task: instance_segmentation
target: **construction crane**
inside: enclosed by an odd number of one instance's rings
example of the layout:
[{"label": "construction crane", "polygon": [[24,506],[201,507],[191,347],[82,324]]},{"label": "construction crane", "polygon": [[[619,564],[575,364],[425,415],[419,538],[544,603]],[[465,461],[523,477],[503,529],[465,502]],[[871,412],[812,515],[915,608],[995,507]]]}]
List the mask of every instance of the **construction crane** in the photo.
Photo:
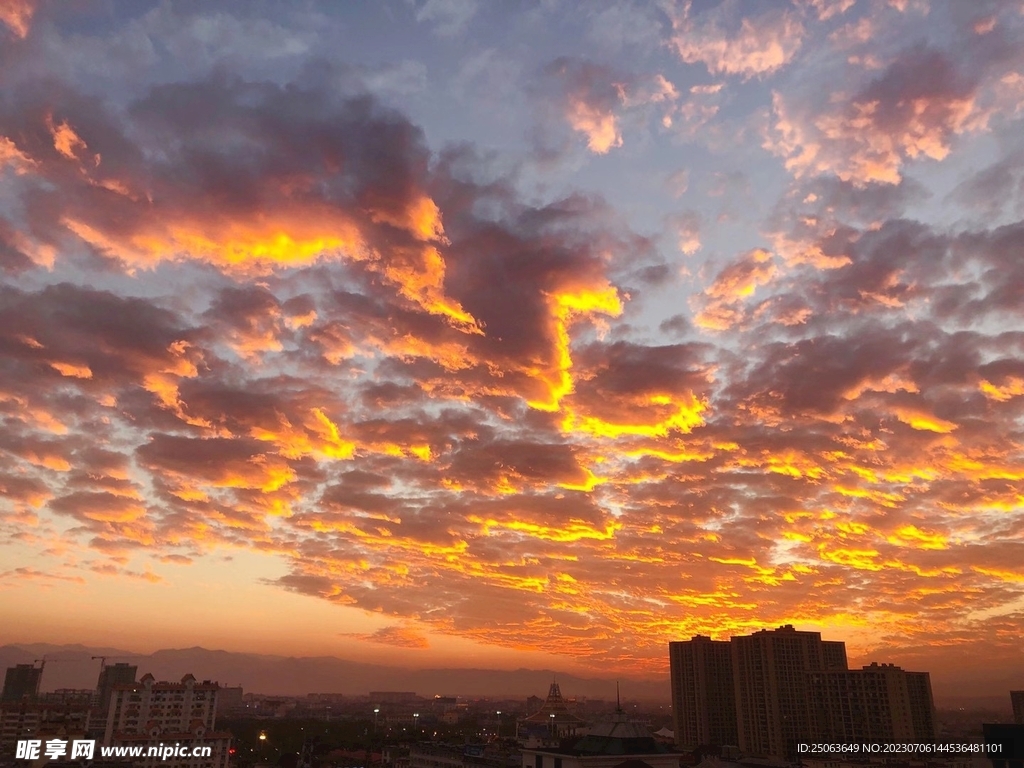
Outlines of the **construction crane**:
[{"label": "construction crane", "polygon": [[48,660],[45,654],[42,658],[33,660],[33,664],[39,663],[40,678],[39,679],[41,683],[44,670],[47,662],[53,663],[56,662],[61,662],[76,661],[76,659],[57,658]]},{"label": "construction crane", "polygon": [[46,663],[51,662],[49,663],[61,662],[76,661],[76,659],[59,658],[55,658],[47,659],[46,654],[42,658],[33,660],[33,664],[40,664],[39,668],[41,673],[45,668]]}]

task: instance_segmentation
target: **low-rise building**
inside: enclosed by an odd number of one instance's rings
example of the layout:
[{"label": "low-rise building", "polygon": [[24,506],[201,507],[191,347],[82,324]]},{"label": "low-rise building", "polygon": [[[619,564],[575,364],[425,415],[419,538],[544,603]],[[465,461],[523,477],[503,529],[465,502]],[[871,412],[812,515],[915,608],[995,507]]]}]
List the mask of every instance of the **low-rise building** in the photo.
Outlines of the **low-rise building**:
[{"label": "low-rise building", "polygon": [[681,754],[673,751],[659,741],[644,727],[628,720],[619,708],[611,720],[594,725],[580,738],[563,740],[558,746],[527,747],[522,750],[521,768],[679,768]]},{"label": "low-rise building", "polygon": [[26,699],[0,703],[0,756],[14,755],[18,740],[56,738],[85,738],[89,725],[89,715],[92,696],[81,697],[69,697],[65,699],[35,700]]}]

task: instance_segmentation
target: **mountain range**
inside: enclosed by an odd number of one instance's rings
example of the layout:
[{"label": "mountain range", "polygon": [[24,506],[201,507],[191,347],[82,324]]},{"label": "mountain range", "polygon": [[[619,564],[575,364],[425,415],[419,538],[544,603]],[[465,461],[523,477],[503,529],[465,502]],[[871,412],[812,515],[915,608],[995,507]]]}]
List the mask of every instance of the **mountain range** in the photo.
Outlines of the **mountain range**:
[{"label": "mountain range", "polygon": [[[615,696],[616,679],[583,678],[547,670],[437,669],[413,669],[356,662],[333,657],[291,657],[210,650],[201,647],[159,650],[150,654],[135,654],[122,649],[34,643],[0,646],[0,668],[47,658],[41,687],[46,691],[58,688],[87,688],[95,686],[100,664],[93,656],[105,656],[108,663],[127,661],[138,666],[138,674],[152,673],[158,680],[175,680],[190,672],[198,679],[214,679],[224,685],[241,685],[246,692],[285,695],[302,695],[308,693],[338,693],[348,695],[364,695],[372,691],[412,691],[429,698],[436,694],[489,697],[511,697],[544,696],[556,676],[564,695],[612,700]],[[659,679],[633,680],[619,679],[623,697],[643,701],[669,702],[669,683],[667,677]]]}]

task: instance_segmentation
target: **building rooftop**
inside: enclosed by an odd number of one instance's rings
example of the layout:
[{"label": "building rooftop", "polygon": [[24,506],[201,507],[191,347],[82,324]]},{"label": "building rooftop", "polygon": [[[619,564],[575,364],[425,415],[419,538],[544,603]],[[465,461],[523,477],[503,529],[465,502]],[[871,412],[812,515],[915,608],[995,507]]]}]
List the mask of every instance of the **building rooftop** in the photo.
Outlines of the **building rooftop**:
[{"label": "building rooftop", "polygon": [[562,696],[557,682],[552,682],[548,695],[540,710],[522,719],[522,723],[547,724],[553,722],[557,725],[570,724],[584,725],[585,721],[570,712]]},{"label": "building rooftop", "polygon": [[[581,738],[563,740],[559,746],[554,748],[544,748],[537,751],[576,756],[617,755],[638,757],[667,754],[671,752],[665,745],[658,742],[650,731],[638,723],[629,721],[620,707],[615,713],[611,720],[597,723]],[[628,760],[620,764],[623,768],[642,768],[643,760]]]}]

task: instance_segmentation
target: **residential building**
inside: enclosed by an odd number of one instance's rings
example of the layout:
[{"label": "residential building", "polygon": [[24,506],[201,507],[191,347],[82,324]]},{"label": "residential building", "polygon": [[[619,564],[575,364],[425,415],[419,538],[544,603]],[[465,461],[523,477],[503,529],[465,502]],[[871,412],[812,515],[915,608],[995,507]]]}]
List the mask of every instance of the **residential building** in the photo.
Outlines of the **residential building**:
[{"label": "residential building", "polygon": [[845,663],[845,648],[840,652],[834,643],[825,651],[819,632],[798,631],[790,624],[774,630],[761,630],[748,636],[732,637],[731,642],[739,748],[747,754],[776,757],[784,757],[795,753],[795,744],[807,740],[813,730],[808,707],[808,673],[825,671],[827,660],[830,665]]},{"label": "residential building", "polygon": [[198,682],[191,674],[185,675],[179,683],[157,682],[151,674],[145,674],[138,683],[112,686],[104,743],[113,746],[151,746],[180,743],[195,747],[210,747],[211,754],[207,756],[163,760],[159,757],[150,757],[135,762],[141,768],[227,768],[231,734],[214,730],[219,684],[209,681]]},{"label": "residential building", "polygon": [[27,739],[44,739],[49,737],[72,738],[85,738],[88,729],[90,710],[94,700],[93,691],[59,690],[35,699],[26,697],[18,701],[0,702],[0,757],[13,755],[17,741]]},{"label": "residential building", "polygon": [[111,696],[115,686],[133,685],[136,680],[137,666],[122,662],[110,665],[103,664],[98,679],[96,689],[96,698],[97,704],[91,718],[96,722],[96,726],[90,725],[91,730],[105,730]]},{"label": "residential building", "polygon": [[42,666],[37,668],[34,664],[19,664],[6,670],[3,688],[0,694],[0,702],[16,702],[25,699],[34,699],[38,697],[43,670]]},{"label": "residential building", "polygon": [[691,747],[706,745],[736,745],[738,741],[734,679],[731,642],[717,641],[705,636],[698,635],[687,641],[669,643],[672,703],[676,744]]},{"label": "residential building", "polygon": [[936,738],[938,731],[936,724],[935,708],[930,681],[930,674],[926,672],[914,672],[905,672],[910,700],[911,717],[913,730],[917,739],[923,742],[933,742]]},{"label": "residential building", "polygon": [[[217,696],[217,715],[224,717],[237,717],[245,712],[244,692],[242,686],[220,687]],[[320,707],[329,710],[336,705],[337,701],[327,696],[308,696],[306,701],[311,704],[315,701]],[[322,719],[329,719],[327,716]]]},{"label": "residential building", "polygon": [[809,710],[812,722],[811,732],[815,741],[831,743],[901,742],[925,743],[935,741],[929,674],[907,672],[895,665],[874,663],[857,670],[808,672]]},{"label": "residential building", "polygon": [[858,670],[849,670],[844,642],[822,640],[818,632],[797,631],[792,625],[720,641],[697,635],[689,641],[669,643],[675,744],[687,747],[733,747],[751,759],[793,759],[797,743],[935,742],[936,722],[929,673],[908,671],[892,664],[873,663]]}]

